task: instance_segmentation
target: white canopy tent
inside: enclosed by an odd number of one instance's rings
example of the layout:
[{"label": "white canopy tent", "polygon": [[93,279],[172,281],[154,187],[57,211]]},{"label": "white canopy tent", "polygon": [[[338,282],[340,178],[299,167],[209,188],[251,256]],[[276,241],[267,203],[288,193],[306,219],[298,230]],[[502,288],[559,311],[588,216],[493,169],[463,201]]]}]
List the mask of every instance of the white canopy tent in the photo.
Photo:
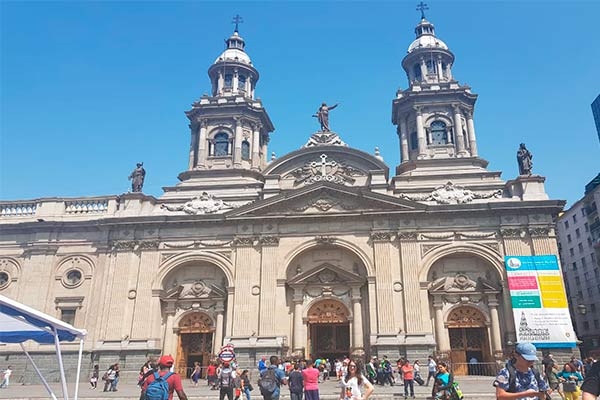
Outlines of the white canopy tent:
[{"label": "white canopy tent", "polygon": [[64,368],[60,345],[60,341],[71,341],[79,340],[79,349],[75,389],[73,399],[77,400],[84,338],[88,333],[84,330],[78,329],[69,324],[1,295],[0,296],[0,343],[18,343],[33,366],[35,370],[52,399],[57,400],[56,396],[34,362],[32,358],[23,345],[24,341],[31,340],[44,344],[54,344],[59,366],[64,400],[69,400]]}]

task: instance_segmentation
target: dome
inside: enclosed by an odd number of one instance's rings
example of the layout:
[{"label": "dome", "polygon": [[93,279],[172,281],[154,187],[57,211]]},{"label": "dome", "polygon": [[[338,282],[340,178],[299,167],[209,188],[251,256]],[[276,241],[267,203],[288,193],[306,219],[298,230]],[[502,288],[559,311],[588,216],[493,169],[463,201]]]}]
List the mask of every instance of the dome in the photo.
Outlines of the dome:
[{"label": "dome", "polygon": [[422,48],[437,48],[445,50],[448,50],[448,46],[444,42],[438,38],[432,35],[422,35],[415,39],[411,44],[408,49],[409,53],[417,49]]},{"label": "dome", "polygon": [[232,61],[239,62],[251,65],[252,63],[250,57],[243,50],[234,48],[228,48],[215,60],[215,64],[219,62],[226,61]]}]

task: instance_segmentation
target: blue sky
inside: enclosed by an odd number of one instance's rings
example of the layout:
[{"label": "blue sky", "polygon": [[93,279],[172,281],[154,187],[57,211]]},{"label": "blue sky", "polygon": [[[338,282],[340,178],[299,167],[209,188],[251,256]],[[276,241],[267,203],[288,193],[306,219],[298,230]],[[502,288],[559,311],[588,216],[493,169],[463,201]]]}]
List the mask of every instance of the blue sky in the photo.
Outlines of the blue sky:
[{"label": "blue sky", "polygon": [[[408,86],[401,63],[420,17],[415,2],[46,2],[1,2],[0,137],[0,200],[63,196],[67,197],[118,194],[129,190],[128,175],[140,160],[148,171],[144,192],[159,197],[163,186],[172,186],[187,166],[190,133],[184,111],[210,87],[207,69],[224,48],[224,40],[232,33],[231,17],[238,12],[245,19],[239,30],[247,42],[247,51],[261,75],[257,90],[276,128],[268,149],[280,156],[303,145],[319,125],[311,116],[322,101],[342,103],[331,115],[331,125],[349,145],[371,153],[377,145],[392,172],[399,161],[398,139],[391,121],[391,103],[397,89]],[[479,96],[475,116],[480,156],[490,161],[489,169],[502,171],[504,180],[517,176],[515,156],[519,142],[525,142],[534,155],[534,172],[547,177],[546,187],[551,197],[575,202],[583,193],[583,186],[600,171],[600,146],[589,105],[600,92],[600,30],[597,23],[600,2],[487,2],[429,1],[428,19],[435,24],[437,35],[448,44],[456,57],[453,75],[462,83],[468,83]]]}]

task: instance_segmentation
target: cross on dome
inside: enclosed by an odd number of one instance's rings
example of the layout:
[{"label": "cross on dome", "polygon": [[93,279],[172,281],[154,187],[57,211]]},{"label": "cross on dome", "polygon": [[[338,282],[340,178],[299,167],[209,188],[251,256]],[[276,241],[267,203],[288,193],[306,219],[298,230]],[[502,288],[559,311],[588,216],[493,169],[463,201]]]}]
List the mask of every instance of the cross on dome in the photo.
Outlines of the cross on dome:
[{"label": "cross on dome", "polygon": [[232,23],[235,24],[235,28],[234,32],[239,32],[238,28],[240,23],[243,23],[243,18],[238,14],[236,14],[233,18]]},{"label": "cross on dome", "polygon": [[422,1],[417,5],[417,6],[416,10],[421,12],[421,19],[426,19],[424,11],[429,9],[428,5]]}]

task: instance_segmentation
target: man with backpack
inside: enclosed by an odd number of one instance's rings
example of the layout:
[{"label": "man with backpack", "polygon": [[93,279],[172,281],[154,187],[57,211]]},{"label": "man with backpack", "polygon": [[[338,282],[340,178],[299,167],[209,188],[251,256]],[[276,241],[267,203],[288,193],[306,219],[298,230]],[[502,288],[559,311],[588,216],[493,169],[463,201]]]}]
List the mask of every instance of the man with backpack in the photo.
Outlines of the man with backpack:
[{"label": "man with backpack", "polygon": [[180,400],[186,400],[188,399],[183,389],[181,378],[178,374],[170,371],[174,363],[173,357],[169,355],[161,357],[158,362],[158,370],[146,378],[143,384],[142,391],[140,399],[145,400],[173,400],[173,393],[176,392]]},{"label": "man with backpack", "polygon": [[280,394],[280,388],[281,384],[287,385],[287,380],[284,372],[278,368],[279,360],[277,356],[274,355],[270,357],[270,363],[269,367],[260,373],[260,378],[258,382],[259,387],[264,400],[279,400]]},{"label": "man with backpack", "polygon": [[534,364],[538,359],[536,353],[536,347],[530,343],[520,343],[516,346],[515,353],[515,359],[499,372],[493,385],[496,387],[496,392],[497,400],[510,400],[514,399],[525,400],[532,400],[545,399],[549,388],[538,370],[534,368]]},{"label": "man with backpack", "polygon": [[217,379],[220,391],[219,399],[222,400],[227,396],[228,400],[233,400],[233,393],[235,386],[236,373],[231,367],[229,362],[224,362]]}]

